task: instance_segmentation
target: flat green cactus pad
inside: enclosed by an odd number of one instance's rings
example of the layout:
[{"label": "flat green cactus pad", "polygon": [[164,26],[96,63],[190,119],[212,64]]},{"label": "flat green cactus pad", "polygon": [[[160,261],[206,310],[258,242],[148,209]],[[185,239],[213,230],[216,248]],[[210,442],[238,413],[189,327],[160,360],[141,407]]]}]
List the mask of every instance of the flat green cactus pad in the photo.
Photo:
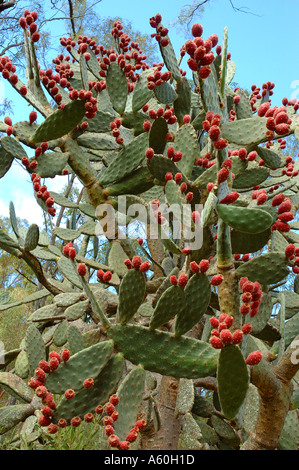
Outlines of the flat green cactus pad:
[{"label": "flat green cactus pad", "polygon": [[211,293],[210,282],[208,278],[205,274],[199,273],[192,276],[189,280],[184,290],[185,308],[177,314],[175,325],[175,332],[176,336],[183,335],[199,322],[206,311],[210,302]]},{"label": "flat green cactus pad", "polygon": [[216,372],[217,365],[218,351],[212,348],[208,343],[186,337],[176,337],[169,333],[156,330],[152,331],[147,328],[133,325],[113,325],[108,331],[109,336],[114,340],[116,350],[123,353],[125,358],[134,364],[140,364],[147,370],[169,376],[180,378],[194,378],[212,375]]},{"label": "flat green cactus pad", "polygon": [[236,272],[241,277],[248,277],[248,279],[252,281],[256,281],[263,285],[270,285],[279,282],[286,277],[289,273],[289,269],[287,264],[287,260],[284,254],[278,253],[272,252],[274,253],[268,253],[255,258],[245,263],[238,268]]},{"label": "flat green cactus pad", "polygon": [[165,291],[159,299],[154,311],[150,323],[150,329],[153,330],[161,326],[166,323],[172,318],[177,315],[183,314],[185,310],[185,297],[183,288],[176,286],[171,286]]},{"label": "flat green cactus pad", "polygon": [[233,419],[236,415],[245,398],[249,384],[249,377],[246,363],[240,350],[237,346],[229,345],[223,348],[220,354],[217,372],[218,392],[219,397],[223,413],[229,419]]},{"label": "flat green cactus pad", "polygon": [[116,435],[118,435],[121,441],[126,439],[126,436],[133,427],[137,419],[140,405],[144,391],[145,383],[145,371],[141,365],[131,370],[117,390],[117,394],[119,398],[119,403],[116,408],[119,414],[119,417],[114,426]]},{"label": "flat green cactus pad", "polygon": [[242,207],[238,207],[229,205],[224,205],[218,204],[216,207],[216,211],[223,221],[231,227],[241,232],[252,234],[255,234],[263,232],[271,226],[273,222],[271,215],[263,211],[256,209]]},{"label": "flat green cactus pad", "polygon": [[95,378],[105,366],[113,353],[113,343],[110,341],[105,341],[84,349],[73,355],[71,357],[66,363],[61,363],[59,367],[55,371],[50,373],[47,377],[45,384],[49,391],[53,393],[63,394],[67,389],[80,390],[83,386],[84,380],[90,377]]},{"label": "flat green cactus pad", "polygon": [[128,322],[134,315],[137,311],[143,300],[145,295],[146,286],[144,274],[137,270],[133,269],[128,271],[123,278],[120,286],[119,299],[119,303],[118,314],[120,323],[124,324]]},{"label": "flat green cactus pad", "polygon": [[76,126],[81,121],[85,114],[85,102],[81,100],[77,100],[71,102],[66,105],[63,110],[59,109],[53,112],[37,129],[31,137],[31,142],[36,143],[47,142],[51,140],[59,138],[63,136],[73,130]]},{"label": "flat green cactus pad", "polygon": [[124,362],[124,357],[120,354],[116,354],[109,360],[101,372],[94,379],[94,383],[93,387],[89,389],[83,388],[76,392],[75,396],[72,400],[68,400],[64,397],[62,397],[53,415],[53,423],[57,423],[62,418],[66,420],[69,425],[71,420],[74,416],[78,416],[83,420],[85,413],[95,413],[95,410],[98,405],[103,405],[108,402],[110,396],[116,391],[118,383],[120,380],[123,372]]}]

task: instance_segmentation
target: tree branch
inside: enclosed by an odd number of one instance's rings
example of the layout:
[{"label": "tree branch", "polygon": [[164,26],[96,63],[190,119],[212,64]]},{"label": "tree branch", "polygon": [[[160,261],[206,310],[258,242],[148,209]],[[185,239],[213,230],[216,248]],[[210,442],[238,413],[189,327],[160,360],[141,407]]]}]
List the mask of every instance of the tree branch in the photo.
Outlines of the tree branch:
[{"label": "tree branch", "polygon": [[0,12],[1,12],[9,8],[12,8],[15,4],[15,0],[11,0],[5,3],[0,4]]},{"label": "tree branch", "polygon": [[73,15],[74,15],[72,0],[68,0],[70,15],[70,20],[72,28],[74,38],[75,36],[76,38],[76,33],[74,17]]}]

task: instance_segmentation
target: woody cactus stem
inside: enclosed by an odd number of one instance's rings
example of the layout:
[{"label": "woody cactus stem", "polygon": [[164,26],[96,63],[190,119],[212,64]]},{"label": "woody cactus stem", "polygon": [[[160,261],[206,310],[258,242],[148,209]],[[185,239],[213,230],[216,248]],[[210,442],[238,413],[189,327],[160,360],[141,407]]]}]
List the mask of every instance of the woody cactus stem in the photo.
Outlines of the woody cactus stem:
[{"label": "woody cactus stem", "polygon": [[104,200],[102,188],[97,179],[96,173],[91,166],[85,156],[84,153],[79,146],[71,137],[67,136],[64,140],[62,147],[62,149],[69,154],[68,162],[70,166],[84,185],[86,189],[91,202],[95,210]]}]

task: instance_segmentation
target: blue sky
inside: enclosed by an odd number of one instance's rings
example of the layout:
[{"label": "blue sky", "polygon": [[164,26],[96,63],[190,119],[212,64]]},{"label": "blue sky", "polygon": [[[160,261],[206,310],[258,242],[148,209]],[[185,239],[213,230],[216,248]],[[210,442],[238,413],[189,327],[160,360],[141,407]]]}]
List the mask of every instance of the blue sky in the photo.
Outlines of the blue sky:
[{"label": "blue sky", "polygon": [[[276,83],[272,103],[279,106],[284,95],[289,98],[294,97],[299,98],[299,71],[297,29],[296,24],[299,13],[299,3],[295,0],[285,0],[282,4],[281,0],[233,0],[234,5],[238,8],[244,7],[254,14],[237,12],[232,9],[229,0],[213,0],[206,7],[203,16],[197,19],[204,27],[203,38],[207,37],[211,34],[215,33],[219,36],[221,45],[224,26],[228,26],[229,36],[229,51],[238,68],[234,79],[243,87],[250,88],[253,83],[260,86],[267,80]],[[169,35],[178,54],[180,49],[186,38],[170,25],[176,18],[180,10],[189,0],[159,0],[144,1],[102,0],[97,7],[99,14],[103,17],[113,16],[117,15],[131,21],[134,28],[150,35],[154,30],[149,26],[149,18],[159,13],[163,16],[163,24],[170,28]],[[17,163],[12,168],[0,182],[0,215],[8,215],[8,207],[10,199],[14,201],[18,215],[32,223],[41,223],[41,212],[33,198],[32,189],[28,176]],[[28,115],[31,110],[19,100],[16,93],[6,85],[5,94],[16,103],[13,121],[28,119]],[[47,180],[46,184],[53,190],[59,190],[66,182],[65,178],[58,177],[54,180]],[[60,27],[58,22],[54,22],[52,28],[55,35],[60,34]],[[186,68],[184,61],[182,68]],[[5,116],[0,116],[1,121]]]}]

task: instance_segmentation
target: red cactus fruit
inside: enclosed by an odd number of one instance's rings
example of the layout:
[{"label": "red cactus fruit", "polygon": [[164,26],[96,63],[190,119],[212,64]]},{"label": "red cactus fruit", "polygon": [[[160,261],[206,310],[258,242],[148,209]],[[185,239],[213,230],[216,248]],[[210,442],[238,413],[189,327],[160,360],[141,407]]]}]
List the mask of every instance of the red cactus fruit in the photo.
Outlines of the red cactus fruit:
[{"label": "red cactus fruit", "polygon": [[96,414],[101,415],[103,413],[104,409],[102,405],[98,405],[95,410]]},{"label": "red cactus fruit", "polygon": [[113,426],[114,422],[113,417],[112,419],[112,415],[110,416],[105,416],[103,420],[104,425],[106,426],[111,425],[109,426]]},{"label": "red cactus fruit", "polygon": [[43,360],[42,359],[39,363],[39,367],[46,373],[50,373],[50,369],[51,370],[49,365],[47,361]]},{"label": "red cactus fruit", "polygon": [[42,385],[44,384],[37,379],[33,377],[34,378],[30,378],[28,382],[28,386],[33,389],[35,389],[40,386],[44,386]]},{"label": "red cactus fruit", "polygon": [[214,147],[218,150],[221,150],[227,147],[228,143],[228,141],[227,140],[223,138],[219,138],[219,139],[213,142]]},{"label": "red cactus fruit", "polygon": [[131,445],[130,442],[126,441],[121,441],[118,446],[118,449],[121,450],[129,450]]},{"label": "red cactus fruit", "polygon": [[135,442],[138,436],[138,432],[134,431],[130,431],[126,438],[126,442],[127,441],[131,443]]},{"label": "red cactus fruit", "polygon": [[79,275],[79,276],[83,277],[85,276],[87,272],[87,268],[85,264],[84,263],[80,263],[77,267],[77,271]]},{"label": "red cactus fruit", "polygon": [[134,256],[132,259],[132,264],[134,268],[134,269],[139,270],[142,263],[142,261],[140,257],[141,256]]},{"label": "red cactus fruit", "polygon": [[38,423],[39,421],[39,425],[43,427],[48,426],[51,424],[51,419],[46,417],[43,415],[42,414],[39,418]]},{"label": "red cactus fruit", "polygon": [[190,268],[193,273],[199,273],[200,269],[198,264],[194,261],[190,263]]},{"label": "red cactus fruit", "polygon": [[94,383],[94,380],[91,378],[89,378],[85,380],[83,384],[84,388],[88,389],[93,387]]},{"label": "red cactus fruit", "polygon": [[221,274],[217,274],[219,275],[216,275],[212,278],[210,282],[211,282],[211,285],[215,286],[219,286],[223,281],[224,279],[222,275]]},{"label": "red cactus fruit", "polygon": [[221,168],[218,173],[217,176],[218,185],[219,184],[224,182],[228,179],[229,175],[229,170],[226,168]]},{"label": "red cactus fruit", "polygon": [[255,351],[250,354],[249,355],[246,360],[246,364],[252,366],[259,364],[259,363],[262,359],[262,353],[261,355],[260,351]]},{"label": "red cactus fruit", "polygon": [[184,288],[186,285],[188,281],[188,276],[185,274],[181,274],[178,279],[178,283],[180,287]]},{"label": "red cactus fruit", "polygon": [[227,326],[227,328],[229,328],[233,325],[234,317],[230,315],[227,315],[225,319],[224,318],[224,322]]},{"label": "red cactus fruit", "polygon": [[48,406],[46,406],[41,409],[42,414],[47,418],[48,418],[52,417],[53,413],[53,410]]},{"label": "red cactus fruit", "polygon": [[5,124],[9,125],[7,126],[12,126],[12,119],[9,117],[5,117],[4,120]]},{"label": "red cactus fruit", "polygon": [[223,344],[224,345],[228,345],[232,343],[232,334],[230,330],[228,329],[222,329],[220,333],[220,338]]},{"label": "red cactus fruit", "polygon": [[295,252],[295,246],[293,244],[289,244],[286,248],[285,250],[285,254],[286,258],[292,258],[290,257],[294,256]]},{"label": "red cactus fruit", "polygon": [[187,188],[187,185],[184,181],[182,184],[181,182],[180,189],[182,194],[186,192]]},{"label": "red cactus fruit", "polygon": [[39,381],[44,382],[46,378],[46,375],[43,369],[39,368],[38,368],[36,369],[35,370],[35,376]]},{"label": "red cactus fruit", "polygon": [[67,426],[67,423],[65,419],[61,418],[61,420],[60,418],[57,424],[59,426],[57,427],[64,428]]},{"label": "red cactus fruit", "polygon": [[40,398],[45,398],[48,392],[45,386],[38,386],[35,390],[35,394]]},{"label": "red cactus fruit", "polygon": [[92,422],[94,418],[94,417],[92,413],[88,413],[84,415],[84,421],[88,423]]},{"label": "red cactus fruit", "polygon": [[191,33],[194,37],[198,37],[202,36],[203,32],[203,28],[201,24],[197,23],[195,24],[193,24],[191,28]]},{"label": "red cactus fruit", "polygon": [[209,321],[210,321],[210,323],[213,328],[217,328],[218,330],[219,324],[219,320],[215,317],[211,317]]},{"label": "red cactus fruit", "polygon": [[239,197],[241,195],[236,191],[229,194],[219,202],[222,204],[231,204],[235,202]]},{"label": "red cactus fruit", "polygon": [[105,432],[107,436],[110,436],[114,434],[114,429],[111,425],[107,425],[106,427],[105,425]]},{"label": "red cactus fruit", "polygon": [[144,272],[146,272],[150,269],[151,265],[149,261],[145,261],[145,262],[141,264],[140,268],[140,272],[146,273]]},{"label": "red cactus fruit", "polygon": [[136,420],[135,427],[138,427],[140,431],[141,430],[145,428],[147,424],[145,420],[138,420],[137,422]]},{"label": "red cactus fruit", "polygon": [[250,311],[250,305],[248,304],[242,304],[240,307],[240,313],[243,315],[247,315]]},{"label": "red cactus fruit", "polygon": [[49,353],[49,357],[52,358],[56,358],[59,362],[59,363],[61,362],[61,358],[59,354],[59,353],[56,352],[56,351],[52,351]]},{"label": "red cactus fruit", "polygon": [[81,423],[81,418],[77,416],[75,418],[74,416],[71,420],[71,425],[74,427],[79,427]]},{"label": "red cactus fruit", "polygon": [[50,427],[49,425],[47,430],[49,434],[56,434],[58,430],[58,426],[57,428],[56,424],[50,424]]},{"label": "red cactus fruit", "polygon": [[274,198],[272,200],[272,205],[273,207],[281,205],[285,198],[284,194],[282,193],[275,195]]},{"label": "red cactus fruit", "polygon": [[242,331],[244,335],[246,335],[250,334],[250,333],[252,330],[252,325],[249,323],[245,324],[242,327]]},{"label": "red cactus fruit", "polygon": [[107,414],[107,415],[111,416],[112,414],[115,410],[115,406],[110,402],[108,402],[105,406],[105,410]]},{"label": "red cactus fruit", "polygon": [[71,389],[69,389],[65,391],[65,395],[64,393],[66,399],[69,400],[73,399],[75,396],[75,391]]},{"label": "red cactus fruit", "polygon": [[119,402],[119,398],[117,394],[114,394],[110,396],[109,401],[111,403],[115,406],[117,406]]},{"label": "red cactus fruit", "polygon": [[118,436],[114,434],[113,434],[109,436],[108,441],[109,446],[113,448],[118,448],[120,443]]},{"label": "red cactus fruit", "polygon": [[236,330],[232,335],[232,344],[233,344],[237,345],[241,343],[243,339],[243,334],[244,334],[242,330]]},{"label": "red cactus fruit", "polygon": [[209,261],[205,259],[204,259],[200,261],[199,266],[200,272],[203,273],[207,272],[209,268]]},{"label": "red cactus fruit", "polygon": [[278,213],[279,215],[284,213],[285,212],[289,212],[291,210],[292,206],[292,205],[289,199],[285,199],[279,206],[278,209]]},{"label": "red cactus fruit", "polygon": [[50,369],[51,371],[55,371],[59,366],[60,362],[59,361],[56,357],[52,357],[49,362]]},{"label": "red cactus fruit", "polygon": [[27,87],[25,86],[21,86],[19,90],[19,92],[21,95],[22,96],[26,96],[27,92]]},{"label": "red cactus fruit", "polygon": [[220,338],[216,336],[211,336],[211,338],[209,340],[210,343],[213,348],[218,349],[222,349],[223,347],[223,346],[222,342]]},{"label": "red cactus fruit", "polygon": [[34,123],[36,121],[37,117],[37,113],[35,111],[31,111],[29,115],[29,121],[30,125]]},{"label": "red cactus fruit", "polygon": [[170,282],[171,284],[176,286],[178,281],[177,280],[176,276],[170,276]]},{"label": "red cactus fruit", "polygon": [[147,149],[145,154],[147,159],[152,159],[154,156],[154,149],[150,148]]},{"label": "red cactus fruit", "polygon": [[106,271],[103,275],[103,282],[107,283],[110,282],[111,278],[112,278],[112,274],[111,271]]}]

